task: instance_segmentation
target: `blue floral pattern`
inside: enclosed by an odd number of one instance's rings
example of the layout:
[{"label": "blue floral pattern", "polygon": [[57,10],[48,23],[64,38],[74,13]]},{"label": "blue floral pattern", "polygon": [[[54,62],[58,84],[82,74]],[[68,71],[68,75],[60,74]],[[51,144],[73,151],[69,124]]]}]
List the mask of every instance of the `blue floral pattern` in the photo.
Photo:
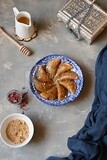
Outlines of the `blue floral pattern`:
[{"label": "blue floral pattern", "polygon": [[[82,72],[80,68],[73,60],[68,57],[62,55],[58,55],[54,54],[55,55],[49,55],[43,58],[36,63],[32,68],[30,72],[29,80],[30,86],[31,91],[35,97],[36,97],[41,101],[46,104],[50,106],[62,106],[70,102],[75,100],[78,96],[79,95],[81,90],[82,90],[83,84],[83,76]],[[59,101],[58,99],[52,100],[48,100],[43,98],[36,89],[34,85],[34,80],[36,73],[37,70],[39,66],[44,66],[48,63],[47,62],[52,60],[53,59],[57,59],[55,58],[62,60],[60,61],[65,62],[71,64],[72,64],[73,68],[72,71],[73,71],[77,73],[79,77],[76,81],[77,87],[76,92],[74,94],[70,92],[68,92],[68,96],[63,100]]]}]

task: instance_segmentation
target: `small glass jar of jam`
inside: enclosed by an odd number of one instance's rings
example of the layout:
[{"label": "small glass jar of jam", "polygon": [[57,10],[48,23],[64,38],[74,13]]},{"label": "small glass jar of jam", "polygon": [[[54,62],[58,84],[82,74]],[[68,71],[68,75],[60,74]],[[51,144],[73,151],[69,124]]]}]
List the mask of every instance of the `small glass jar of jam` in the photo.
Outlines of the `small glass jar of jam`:
[{"label": "small glass jar of jam", "polygon": [[22,100],[22,94],[17,90],[13,90],[9,91],[9,92],[7,96],[8,101],[13,104],[20,104]]}]

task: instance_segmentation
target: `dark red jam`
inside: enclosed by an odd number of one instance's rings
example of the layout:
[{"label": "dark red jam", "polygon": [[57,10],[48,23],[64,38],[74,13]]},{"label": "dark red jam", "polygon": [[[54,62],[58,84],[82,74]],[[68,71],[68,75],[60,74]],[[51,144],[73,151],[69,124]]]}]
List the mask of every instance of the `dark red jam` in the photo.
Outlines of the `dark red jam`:
[{"label": "dark red jam", "polygon": [[9,102],[14,103],[12,104],[17,104],[21,103],[22,97],[20,92],[16,90],[13,90],[8,93],[8,98]]}]

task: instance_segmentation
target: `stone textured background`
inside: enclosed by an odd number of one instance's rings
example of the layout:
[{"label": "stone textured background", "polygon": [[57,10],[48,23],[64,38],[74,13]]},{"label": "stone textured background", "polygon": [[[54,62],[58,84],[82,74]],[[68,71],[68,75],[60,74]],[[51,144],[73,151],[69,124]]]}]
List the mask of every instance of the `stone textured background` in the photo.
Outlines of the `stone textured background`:
[{"label": "stone textured background", "polygon": [[[28,47],[32,50],[34,54],[30,57],[25,56],[20,53],[17,47],[4,37],[0,34],[0,123],[7,116],[12,113],[19,112],[21,114],[22,110],[16,106],[11,104],[7,101],[7,93],[12,89],[17,89],[21,91],[23,87],[25,87],[25,91],[29,91],[29,73],[33,65],[40,59],[47,55],[54,53],[69,56],[76,62],[80,65],[84,75],[84,87],[79,97],[73,102],[65,106],[61,107],[51,107],[46,105],[42,103],[34,97],[30,91],[29,92],[29,103],[27,106],[28,110],[24,113],[31,118],[34,124],[35,128],[35,133],[33,138],[29,144],[24,147],[17,149],[12,149],[7,146],[0,140],[0,160],[41,160],[45,160],[49,155],[65,156],[69,154],[70,152],[67,147],[67,141],[68,137],[74,135],[82,126],[86,118],[88,113],[91,109],[91,107],[94,97],[95,70],[95,62],[99,51],[103,48],[107,41],[107,29],[104,30],[102,34],[98,37],[92,45],[87,45],[84,41],[80,42],[76,41],[74,37],[66,30],[65,25],[57,20],[57,13],[64,5],[68,1],[64,0],[10,0],[0,0],[0,26],[4,27],[9,34],[15,38],[13,34],[14,26],[14,15],[12,9],[15,5],[20,11],[24,10],[29,12],[34,20],[38,27],[38,34],[36,38],[29,42],[23,42],[24,45]],[[98,0],[98,4],[107,11],[107,0]]]}]

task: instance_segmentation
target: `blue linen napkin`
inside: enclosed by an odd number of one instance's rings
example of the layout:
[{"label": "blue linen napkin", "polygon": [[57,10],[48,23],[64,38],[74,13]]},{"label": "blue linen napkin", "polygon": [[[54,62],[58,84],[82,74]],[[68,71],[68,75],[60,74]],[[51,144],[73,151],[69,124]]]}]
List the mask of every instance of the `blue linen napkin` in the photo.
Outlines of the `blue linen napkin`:
[{"label": "blue linen napkin", "polygon": [[95,73],[96,75],[95,92],[95,96],[94,101],[92,105],[92,109],[90,113],[88,115],[83,127],[80,130],[77,134],[73,136],[68,138],[68,143],[67,141],[68,148],[72,151],[70,155],[68,157],[62,158],[54,157],[50,157],[46,160],[107,160],[107,45],[106,45],[99,54],[96,63]]}]

